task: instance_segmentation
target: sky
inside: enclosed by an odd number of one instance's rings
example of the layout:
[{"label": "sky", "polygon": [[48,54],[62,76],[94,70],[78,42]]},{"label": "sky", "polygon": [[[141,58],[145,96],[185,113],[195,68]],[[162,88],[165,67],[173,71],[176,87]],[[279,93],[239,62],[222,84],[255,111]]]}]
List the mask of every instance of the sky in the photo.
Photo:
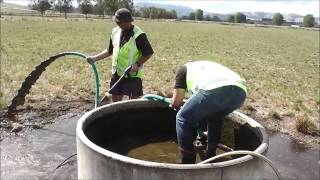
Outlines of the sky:
[{"label": "sky", "polygon": [[[214,13],[222,13],[222,14],[238,12],[267,12],[287,14],[293,13],[303,15],[309,14],[313,14],[315,17],[319,17],[319,0],[302,0],[298,1],[292,0],[235,0],[186,0],[188,1],[176,0],[133,0],[135,4],[135,2],[150,2],[154,3],[163,4],[180,5],[190,7],[194,9],[202,9],[202,10]],[[17,3],[15,4],[28,5],[28,0],[4,0],[4,2]]]}]

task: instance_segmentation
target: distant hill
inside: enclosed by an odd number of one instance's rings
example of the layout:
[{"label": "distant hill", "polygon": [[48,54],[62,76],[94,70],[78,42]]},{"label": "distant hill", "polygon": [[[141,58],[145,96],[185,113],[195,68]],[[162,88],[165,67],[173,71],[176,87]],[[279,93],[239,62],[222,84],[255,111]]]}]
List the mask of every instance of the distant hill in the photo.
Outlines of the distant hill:
[{"label": "distant hill", "polygon": [[[272,18],[275,13],[261,12],[242,12],[243,14],[247,16],[247,18],[254,20],[258,20],[262,18],[268,18],[272,19]],[[304,16],[296,14],[281,14],[285,17],[283,18],[287,20],[299,18],[303,18]]]},{"label": "distant hill", "polygon": [[[256,20],[261,20],[263,18],[267,18],[272,19],[275,13],[261,12],[242,12],[245,16],[246,14],[247,19]],[[297,14],[290,13],[292,14],[282,14],[284,18],[287,22],[303,22],[303,20],[304,16]],[[315,22],[320,23],[319,20],[320,20],[319,17],[315,17]]]},{"label": "distant hill", "polygon": [[34,10],[29,9],[27,6],[25,6],[9,3],[2,3],[0,4],[1,8],[1,14],[7,14],[24,15],[39,15],[39,12]]},{"label": "distant hill", "polygon": [[28,9],[28,7],[26,6],[15,4],[4,2],[5,3],[0,3],[1,5],[1,9],[2,7],[5,8],[9,8],[24,9]]},{"label": "distant hill", "polygon": [[[142,7],[152,7],[163,8],[167,10],[176,10],[178,18],[179,17],[188,16],[191,12],[195,12],[196,10],[189,7],[176,5],[169,5],[161,4],[146,2],[138,2],[134,4],[136,10],[138,10]],[[257,20],[261,20],[263,18],[268,18],[272,19],[272,18],[275,13],[263,12],[240,12],[247,16],[247,19]],[[302,21],[304,16],[297,14],[281,14],[283,15],[285,20],[293,22],[300,22]],[[236,12],[233,13],[223,14],[208,12],[204,11],[204,16],[208,15],[213,16],[217,16],[222,20],[226,20],[228,16],[232,15],[230,14],[235,14]],[[315,17],[315,21],[319,22],[319,17]]]}]

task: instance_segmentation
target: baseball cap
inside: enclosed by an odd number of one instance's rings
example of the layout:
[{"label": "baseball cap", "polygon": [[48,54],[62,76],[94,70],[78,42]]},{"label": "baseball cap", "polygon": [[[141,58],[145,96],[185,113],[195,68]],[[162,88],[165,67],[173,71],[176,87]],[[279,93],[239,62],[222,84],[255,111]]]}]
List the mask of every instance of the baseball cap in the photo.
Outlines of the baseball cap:
[{"label": "baseball cap", "polygon": [[125,8],[120,8],[122,9],[118,9],[115,13],[114,17],[113,17],[115,22],[129,22],[133,21],[133,20],[132,16],[129,10]]}]

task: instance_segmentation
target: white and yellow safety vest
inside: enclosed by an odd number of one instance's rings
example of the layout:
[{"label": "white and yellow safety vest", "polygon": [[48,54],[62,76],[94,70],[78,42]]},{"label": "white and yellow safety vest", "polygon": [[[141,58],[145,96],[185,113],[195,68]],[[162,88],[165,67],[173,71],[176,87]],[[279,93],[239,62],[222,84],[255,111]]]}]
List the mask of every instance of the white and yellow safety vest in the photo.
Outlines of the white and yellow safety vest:
[{"label": "white and yellow safety vest", "polygon": [[[134,35],[130,38],[128,42],[126,42],[120,49],[120,44],[121,28],[117,27],[112,30],[112,32],[111,37],[113,46],[112,67],[112,74],[116,73],[120,76],[124,74],[125,69],[131,65],[137,62],[138,60],[142,55],[142,54],[137,48],[135,39],[144,32],[139,28],[140,27],[134,26],[133,31]],[[131,77],[140,77],[141,79],[142,73],[142,67],[140,67],[140,69],[136,72],[134,74],[130,74]]]},{"label": "white and yellow safety vest", "polygon": [[195,62],[190,62],[186,64],[187,70],[186,80],[187,82],[187,90],[192,94],[198,91],[199,89],[208,90],[230,85],[234,85],[239,87],[245,91],[247,94],[247,89],[245,80],[240,77],[239,75],[228,68],[220,64],[208,61],[197,61]]}]

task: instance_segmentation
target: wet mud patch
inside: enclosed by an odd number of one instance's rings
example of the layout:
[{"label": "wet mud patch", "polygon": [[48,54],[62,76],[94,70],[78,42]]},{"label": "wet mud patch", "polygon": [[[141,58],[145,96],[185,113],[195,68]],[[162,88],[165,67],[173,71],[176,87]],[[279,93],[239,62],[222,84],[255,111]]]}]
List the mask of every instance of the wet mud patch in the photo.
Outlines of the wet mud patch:
[{"label": "wet mud patch", "polygon": [[[14,119],[9,119],[4,116],[5,110],[2,111],[0,116],[1,122],[1,179],[59,179],[77,179],[77,165],[76,156],[61,164],[69,156],[76,153],[76,140],[75,129],[77,120],[86,112],[94,108],[94,102],[89,100],[81,99],[79,100],[66,101],[60,100],[51,101],[45,105],[36,104],[35,107],[30,105],[19,107]],[[14,128],[15,124],[19,125],[20,129],[13,132]],[[61,167],[56,169],[59,164]]]},{"label": "wet mud patch", "polygon": [[249,105],[241,108],[241,112],[245,114],[258,122],[264,127],[271,133],[282,132],[280,133],[286,134],[292,138],[292,139],[298,143],[311,148],[315,149],[319,149],[320,147],[320,132],[318,132],[314,134],[305,134],[297,131],[295,124],[296,122],[294,118],[289,116],[281,116],[281,118],[273,117],[273,118],[268,116],[268,112],[266,112],[260,108],[255,108]]},{"label": "wet mud patch", "polygon": [[5,116],[6,110],[2,110],[0,113],[0,131],[2,135],[1,140],[11,135],[17,135],[22,136],[26,133],[27,129],[40,129],[44,127],[49,124],[51,124],[62,119],[71,118],[78,115],[88,111],[94,108],[94,103],[92,100],[81,99],[77,100],[73,100],[69,101],[61,100],[57,100],[51,101],[44,105],[39,106],[39,103],[35,106],[30,105],[19,107],[14,117],[9,119],[9,118]]},{"label": "wet mud patch", "polygon": [[269,132],[269,146],[268,151],[266,155],[273,163],[277,168],[284,179],[292,180],[293,179],[307,179],[314,180],[320,178],[320,171],[319,173],[320,165],[320,157],[319,146],[316,148],[311,148],[307,146],[300,143],[286,134],[281,133],[277,132]]}]

